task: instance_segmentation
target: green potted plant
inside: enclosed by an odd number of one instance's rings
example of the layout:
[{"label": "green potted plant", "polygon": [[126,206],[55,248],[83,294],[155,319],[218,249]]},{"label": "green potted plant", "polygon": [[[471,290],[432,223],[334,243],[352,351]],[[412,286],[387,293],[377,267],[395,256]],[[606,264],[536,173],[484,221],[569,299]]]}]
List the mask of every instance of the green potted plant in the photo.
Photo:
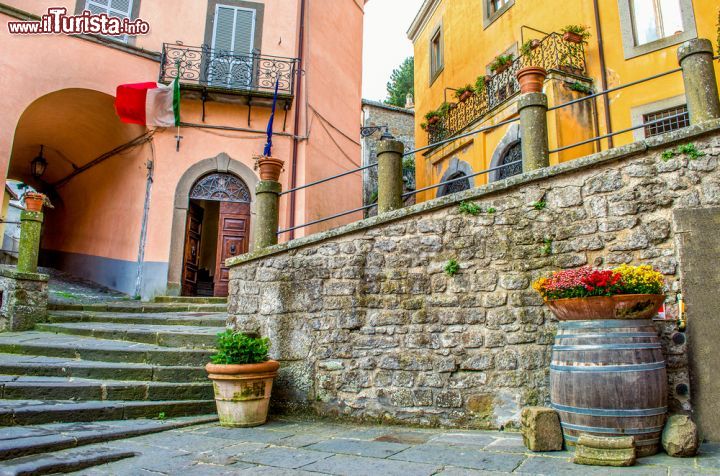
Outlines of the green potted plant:
[{"label": "green potted plant", "polygon": [[561,31],[563,34],[563,39],[568,42],[572,43],[581,44],[586,44],[588,39],[590,38],[590,34],[587,26],[579,25],[568,25],[561,29]]},{"label": "green potted plant", "polygon": [[655,316],[664,300],[663,288],[664,284],[663,276],[649,265],[635,266],[622,265],[613,269],[603,270],[586,267],[557,271],[550,276],[541,278],[533,283],[533,288],[541,294],[546,304],[559,320],[564,321],[610,319],[649,319]]},{"label": "green potted plant", "polygon": [[527,65],[522,68],[515,74],[520,86],[521,93],[542,92],[545,79],[547,76],[547,71],[543,68],[539,66],[533,65],[532,51],[540,45],[539,40],[528,40],[522,45],[521,50],[523,64]]},{"label": "green potted plant", "polygon": [[250,427],[262,425],[266,422],[273,381],[277,374],[279,363],[268,358],[270,343],[269,339],[252,336],[230,330],[218,334],[217,353],[211,356],[212,363],[206,364],[206,370],[213,384],[217,409],[221,426],[231,427]]},{"label": "green potted plant", "polygon": [[490,66],[490,70],[495,74],[500,74],[506,70],[510,67],[512,63],[514,58],[514,54],[510,53],[508,54],[496,56]]},{"label": "green potted plant", "polygon": [[426,113],[425,117],[428,126],[431,126],[439,122],[441,118],[440,114],[437,110],[433,110]]},{"label": "green potted plant", "polygon": [[455,91],[455,95],[459,102],[464,102],[475,94],[475,89],[472,85],[468,84],[460,88]]},{"label": "green potted plant", "polygon": [[479,96],[481,96],[484,92],[486,88],[487,80],[487,76],[483,75],[476,77],[476,81],[474,87],[474,93]]}]

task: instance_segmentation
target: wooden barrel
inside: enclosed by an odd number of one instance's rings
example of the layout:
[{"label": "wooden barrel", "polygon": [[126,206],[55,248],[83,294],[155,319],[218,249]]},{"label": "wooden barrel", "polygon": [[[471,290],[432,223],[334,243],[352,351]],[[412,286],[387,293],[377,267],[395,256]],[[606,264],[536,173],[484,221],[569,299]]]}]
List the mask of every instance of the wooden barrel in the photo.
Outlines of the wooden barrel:
[{"label": "wooden barrel", "polygon": [[666,367],[657,331],[650,320],[590,320],[560,322],[553,349],[550,376],[552,406],[559,414],[567,445],[573,445],[581,433],[603,436],[634,436],[639,457],[659,452],[661,434],[666,420],[667,406],[667,386]]}]

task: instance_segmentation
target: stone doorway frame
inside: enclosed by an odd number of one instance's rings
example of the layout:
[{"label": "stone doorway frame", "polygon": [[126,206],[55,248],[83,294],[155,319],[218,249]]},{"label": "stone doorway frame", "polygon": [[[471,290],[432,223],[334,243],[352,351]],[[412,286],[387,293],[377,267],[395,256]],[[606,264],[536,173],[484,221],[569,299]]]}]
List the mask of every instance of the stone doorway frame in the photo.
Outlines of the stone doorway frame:
[{"label": "stone doorway frame", "polygon": [[255,188],[260,179],[250,167],[232,158],[224,152],[212,158],[205,159],[191,166],[182,176],[178,182],[175,192],[168,270],[167,295],[177,296],[181,295],[182,283],[183,250],[185,243],[185,230],[191,190],[195,183],[202,177],[211,173],[230,173],[244,181],[248,188],[251,196],[250,207],[250,223],[249,250],[253,250],[256,203]]}]

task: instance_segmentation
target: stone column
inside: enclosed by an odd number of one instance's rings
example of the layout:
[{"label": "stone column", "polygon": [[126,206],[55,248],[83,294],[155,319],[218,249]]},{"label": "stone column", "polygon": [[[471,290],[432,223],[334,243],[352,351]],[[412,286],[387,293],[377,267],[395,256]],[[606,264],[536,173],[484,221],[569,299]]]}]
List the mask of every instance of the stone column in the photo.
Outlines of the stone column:
[{"label": "stone column", "polygon": [[549,166],[549,153],[547,119],[548,103],[547,96],[542,92],[525,93],[519,98],[518,106],[520,121],[523,173]]},{"label": "stone column", "polygon": [[690,40],[680,45],[677,51],[678,59],[683,71],[683,76],[688,110],[691,124],[696,124],[720,117],[720,103],[713,62],[713,46],[710,40],[700,38]]},{"label": "stone column", "polygon": [[21,212],[21,232],[19,244],[17,271],[23,273],[36,273],[37,271],[43,214],[42,212],[28,211]]},{"label": "stone column", "polygon": [[403,208],[403,201],[402,197],[403,191],[402,156],[405,150],[402,142],[395,140],[383,140],[379,142],[377,149],[378,169],[378,214],[387,212]]},{"label": "stone column", "polygon": [[255,249],[262,249],[274,245],[278,243],[279,205],[279,198],[282,188],[281,183],[274,181],[260,181],[256,187],[256,196],[257,206],[255,232]]}]

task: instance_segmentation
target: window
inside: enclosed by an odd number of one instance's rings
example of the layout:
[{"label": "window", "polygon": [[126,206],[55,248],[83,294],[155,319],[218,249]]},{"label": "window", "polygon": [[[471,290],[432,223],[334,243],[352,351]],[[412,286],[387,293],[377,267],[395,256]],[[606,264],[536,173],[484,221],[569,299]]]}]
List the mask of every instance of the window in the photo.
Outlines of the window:
[{"label": "window", "polygon": [[[83,10],[87,10],[96,15],[101,14],[105,14],[112,17],[134,19],[133,11],[134,3],[138,3],[140,0],[85,0],[78,3],[78,13]],[[129,39],[127,35],[108,37],[117,41],[128,43]]]},{"label": "window", "polygon": [[432,37],[430,44],[430,83],[432,83],[439,75],[442,71],[444,66],[442,30],[442,24],[436,30]]},{"label": "window", "polygon": [[618,0],[624,51],[626,60],[631,58],[664,48],[676,45],[697,37],[692,0]]},{"label": "window", "polygon": [[459,180],[468,175],[463,172],[457,172],[451,176],[448,180],[457,180],[447,184],[442,187],[441,192],[438,196],[444,196],[470,189],[471,188],[470,181],[466,178],[463,180]]},{"label": "window", "polygon": [[496,179],[501,180],[516,175],[522,174],[522,145],[519,141],[508,148],[501,159],[499,166],[505,166],[497,171]]},{"label": "window", "polygon": [[510,8],[515,2],[515,0],[483,0],[484,10],[483,27],[486,28]]},{"label": "window", "polygon": [[213,57],[210,63],[208,74],[211,83],[237,88],[247,88],[251,86],[253,75],[253,54],[255,34],[256,11],[252,9],[218,4],[216,8],[212,43]]},{"label": "window", "polygon": [[650,137],[690,126],[689,116],[686,104],[681,106],[675,107],[643,115],[643,123],[647,123],[659,121],[645,127],[645,136]]},{"label": "window", "polygon": [[679,0],[633,0],[632,7],[634,33],[636,45],[642,45],[677,34],[682,33],[684,29],[682,19],[680,4]]}]

